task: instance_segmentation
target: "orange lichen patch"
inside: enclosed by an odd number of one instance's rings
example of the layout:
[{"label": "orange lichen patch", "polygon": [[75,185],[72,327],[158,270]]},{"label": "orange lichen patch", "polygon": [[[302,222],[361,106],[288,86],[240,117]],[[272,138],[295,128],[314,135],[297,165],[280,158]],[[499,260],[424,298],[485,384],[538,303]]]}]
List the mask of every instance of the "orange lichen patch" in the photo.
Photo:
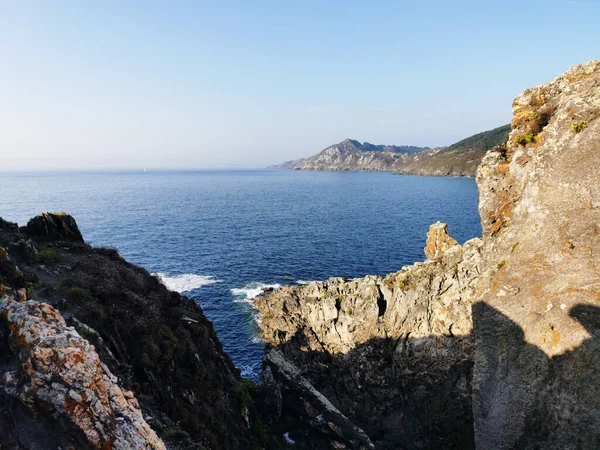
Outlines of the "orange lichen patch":
[{"label": "orange lichen patch", "polygon": [[8,326],[9,329],[13,338],[15,338],[17,344],[20,348],[27,349],[31,347],[30,343],[27,340],[25,336],[20,333],[20,329],[17,325],[13,323],[9,323]]},{"label": "orange lichen patch", "polygon": [[532,258],[525,262],[524,266],[528,267],[530,270],[541,271],[545,271],[549,270],[551,266],[547,263],[545,258],[542,254],[537,254]]},{"label": "orange lichen patch", "polygon": [[563,252],[569,251],[573,249],[574,249],[574,245],[569,241],[564,241],[561,247],[561,248]]},{"label": "orange lichen patch", "polygon": [[496,166],[495,167],[495,172],[498,174],[506,175],[508,173],[509,169],[509,164],[500,164]]},{"label": "orange lichen patch", "polygon": [[489,231],[493,236],[509,223],[513,216],[515,204],[520,197],[509,190],[506,190],[500,194],[499,205],[495,211],[489,215],[488,219],[490,224]]},{"label": "orange lichen patch", "polygon": [[542,341],[547,344],[553,346],[559,345],[558,344],[560,340],[560,336],[559,331],[555,330],[553,326],[550,326],[542,335]]},{"label": "orange lichen patch", "polygon": [[533,106],[534,105],[544,105],[547,101],[546,97],[544,93],[533,93],[531,96],[529,104]]},{"label": "orange lichen patch", "polygon": [[75,415],[75,413],[80,413],[87,408],[88,405],[84,402],[79,402],[69,397],[67,397],[64,404],[64,410],[70,415]]},{"label": "orange lichen patch", "polygon": [[571,75],[567,75],[566,77],[569,83],[571,84],[581,80],[592,78],[592,77],[598,73],[595,72],[592,72],[588,73],[582,73]]}]

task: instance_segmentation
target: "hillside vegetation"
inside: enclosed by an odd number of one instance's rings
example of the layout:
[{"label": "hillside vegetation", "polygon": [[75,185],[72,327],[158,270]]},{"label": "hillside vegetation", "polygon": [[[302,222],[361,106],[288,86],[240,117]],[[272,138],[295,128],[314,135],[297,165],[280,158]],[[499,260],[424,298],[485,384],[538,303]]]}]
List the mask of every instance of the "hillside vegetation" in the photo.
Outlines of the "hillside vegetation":
[{"label": "hillside vegetation", "polygon": [[507,124],[491,130],[485,131],[466,138],[449,146],[447,149],[451,151],[458,151],[456,152],[472,150],[489,150],[495,146],[505,143],[507,139],[507,136],[511,129],[510,124]]}]

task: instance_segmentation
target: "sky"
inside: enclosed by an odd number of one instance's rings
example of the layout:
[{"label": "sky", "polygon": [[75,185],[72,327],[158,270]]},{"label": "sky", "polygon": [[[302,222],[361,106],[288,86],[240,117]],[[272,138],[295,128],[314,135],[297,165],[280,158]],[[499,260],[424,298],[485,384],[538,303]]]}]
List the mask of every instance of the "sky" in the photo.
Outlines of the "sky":
[{"label": "sky", "polygon": [[470,135],[510,122],[512,99],[525,88],[553,79],[572,65],[600,58],[600,0],[406,1],[324,1],[320,0],[186,1],[18,1],[0,0],[0,171],[14,170],[135,168],[172,169],[259,167],[311,155],[347,137],[376,144],[445,146]]}]

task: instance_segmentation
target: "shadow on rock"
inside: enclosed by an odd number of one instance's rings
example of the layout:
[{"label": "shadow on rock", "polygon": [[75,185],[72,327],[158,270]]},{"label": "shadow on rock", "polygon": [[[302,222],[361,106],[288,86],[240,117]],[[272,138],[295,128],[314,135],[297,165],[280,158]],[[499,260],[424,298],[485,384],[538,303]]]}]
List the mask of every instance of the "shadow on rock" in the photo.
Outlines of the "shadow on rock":
[{"label": "shadow on rock", "polygon": [[[268,346],[263,378],[266,404],[275,428],[280,433],[286,432],[298,448],[320,449],[325,448],[431,449],[437,448],[454,449],[555,448],[591,449],[600,447],[600,384],[598,377],[600,366],[600,308],[590,305],[577,305],[569,314],[580,321],[591,337],[575,350],[550,358],[538,348],[525,341],[523,330],[506,316],[487,304],[478,303],[473,306],[474,333],[466,336],[431,336],[422,338],[374,339],[359,345],[345,355],[303,350],[305,337],[300,331],[290,340],[275,347]],[[352,430],[349,422],[369,437],[361,441],[354,432],[347,434],[343,430]],[[295,377],[288,374],[290,365],[297,371]]]},{"label": "shadow on rock", "polygon": [[[471,402],[472,352],[473,343],[470,336],[460,337],[432,336],[424,338],[374,339],[359,345],[345,355],[302,351],[302,334],[298,333],[291,341],[276,348],[269,348],[264,363],[263,379],[270,411],[274,413],[274,425],[291,436],[299,448],[358,448],[405,449],[445,448],[467,449],[474,448],[473,424]],[[371,439],[363,442],[343,432],[344,418],[359,428]],[[332,414],[314,392],[308,392],[306,382],[336,408],[341,418]],[[285,364],[294,365],[302,377],[291,377],[286,374]]]}]

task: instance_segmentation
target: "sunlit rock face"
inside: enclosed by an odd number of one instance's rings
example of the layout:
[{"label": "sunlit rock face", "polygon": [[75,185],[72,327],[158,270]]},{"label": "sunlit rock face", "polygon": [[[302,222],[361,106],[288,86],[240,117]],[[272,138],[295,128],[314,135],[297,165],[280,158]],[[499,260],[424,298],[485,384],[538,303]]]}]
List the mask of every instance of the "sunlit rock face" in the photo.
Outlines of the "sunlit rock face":
[{"label": "sunlit rock face", "polygon": [[[446,448],[474,448],[471,406],[471,383],[474,343],[472,338],[471,299],[475,292],[481,264],[481,241],[475,238],[461,246],[447,234],[447,224],[433,224],[425,249],[431,257],[424,263],[417,263],[385,277],[372,276],[356,279],[333,278],[324,282],[313,282],[303,286],[288,286],[257,300],[256,304],[261,314],[261,328],[269,349],[265,359],[263,380],[269,388],[283,422],[292,414],[296,417],[294,435],[298,437],[298,444],[323,440],[321,449],[333,445],[346,445],[338,448],[363,448],[362,444],[347,433],[336,433],[320,426],[317,417],[332,415],[315,396],[309,396],[303,383],[284,376],[287,363],[296,365],[309,385],[326,397],[341,413],[364,431],[377,448],[431,448],[443,442]],[[331,420],[340,431],[345,422]]]},{"label": "sunlit rock face", "polygon": [[67,422],[81,435],[81,444],[92,448],[103,449],[107,448],[126,449],[130,448],[164,450],[165,446],[143,418],[139,405],[132,392],[122,390],[117,379],[101,361],[93,346],[79,335],[75,329],[67,326],[61,314],[50,305],[31,300],[27,301],[17,296],[4,295],[0,301],[0,316],[5,320],[10,331],[9,339],[11,347],[18,357],[20,368],[4,373],[3,388],[7,396],[17,399],[28,408],[32,416],[51,415]]},{"label": "sunlit rock face", "polygon": [[[485,280],[477,297],[500,314],[475,314],[477,348],[474,373],[476,433],[478,446],[482,448],[511,448],[516,445],[534,446],[553,441],[554,448],[592,448],[600,442],[599,384],[593,374],[600,369],[596,349],[600,298],[600,60],[573,67],[552,81],[525,91],[514,100],[512,130],[507,145],[488,153],[479,168],[477,179],[480,193],[479,206],[483,229]],[[517,325],[507,324],[504,316]]]},{"label": "sunlit rock face", "polygon": [[[488,152],[477,172],[483,236],[459,246],[448,234],[446,224],[431,225],[425,251],[428,260],[384,277],[371,276],[353,280],[336,278],[303,286],[286,287],[255,302],[262,315],[261,327],[268,349],[276,348],[284,359],[302,368],[302,375],[344,415],[364,430],[377,448],[562,448],[583,449],[600,447],[600,291],[600,60],[573,67],[551,82],[528,89],[516,98],[509,142]],[[265,361],[266,382],[279,406],[278,415],[286,417],[286,404],[304,404],[304,427],[299,425],[292,435],[305,437],[315,433],[314,421],[322,409],[300,394],[292,381],[277,378],[277,365],[268,356]],[[347,437],[320,431],[325,443],[357,448]]]}]

